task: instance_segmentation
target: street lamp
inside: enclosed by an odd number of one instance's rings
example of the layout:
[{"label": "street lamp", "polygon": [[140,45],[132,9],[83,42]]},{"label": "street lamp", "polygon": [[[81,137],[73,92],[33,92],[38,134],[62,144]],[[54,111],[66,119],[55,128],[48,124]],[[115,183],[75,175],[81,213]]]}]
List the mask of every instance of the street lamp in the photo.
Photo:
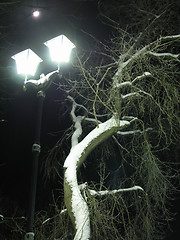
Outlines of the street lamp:
[{"label": "street lamp", "polygon": [[65,36],[61,35],[43,43],[49,48],[52,61],[58,63],[58,70],[48,73],[47,75],[41,74],[40,79],[36,80],[32,79],[28,80],[27,79],[29,75],[34,76],[35,73],[40,62],[44,61],[38,56],[30,49],[27,49],[11,57],[16,61],[17,73],[25,75],[25,79],[24,84],[25,88],[31,85],[37,89],[37,96],[38,100],[37,109],[37,118],[34,143],[32,147],[33,160],[32,167],[31,187],[30,191],[29,204],[27,227],[27,230],[25,236],[25,240],[34,240],[34,233],[33,229],[34,221],[35,206],[36,192],[37,183],[38,163],[40,153],[41,149],[40,142],[41,122],[42,118],[43,103],[45,96],[45,92],[58,72],[59,72],[59,64],[63,62],[69,62],[71,50],[76,46]]},{"label": "street lamp", "polygon": [[52,61],[59,63],[64,62],[68,62],[70,57],[71,51],[75,46],[66,36],[62,35],[60,35],[50,40],[45,42],[44,44],[49,48]]},{"label": "street lamp", "polygon": [[19,74],[23,74],[27,78],[28,74],[29,75],[35,76],[34,75],[36,72],[37,68],[39,64],[39,63],[43,61],[39,56],[30,49],[26,49],[26,50],[20,52],[13,56],[11,57],[16,61],[17,73]]}]

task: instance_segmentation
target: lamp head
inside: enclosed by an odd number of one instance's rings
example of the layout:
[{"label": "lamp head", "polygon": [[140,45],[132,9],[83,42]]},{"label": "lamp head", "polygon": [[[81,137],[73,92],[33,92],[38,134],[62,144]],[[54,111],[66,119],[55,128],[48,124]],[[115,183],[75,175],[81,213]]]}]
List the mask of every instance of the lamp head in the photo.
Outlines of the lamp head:
[{"label": "lamp head", "polygon": [[70,57],[71,51],[76,46],[64,35],[60,35],[44,43],[49,49],[52,61],[59,63],[66,62],[68,62]]},{"label": "lamp head", "polygon": [[30,49],[26,49],[26,50],[20,52],[13,56],[12,57],[16,62],[17,72],[18,74],[22,74],[26,76],[29,75],[35,76],[34,75],[40,62],[44,61]]}]

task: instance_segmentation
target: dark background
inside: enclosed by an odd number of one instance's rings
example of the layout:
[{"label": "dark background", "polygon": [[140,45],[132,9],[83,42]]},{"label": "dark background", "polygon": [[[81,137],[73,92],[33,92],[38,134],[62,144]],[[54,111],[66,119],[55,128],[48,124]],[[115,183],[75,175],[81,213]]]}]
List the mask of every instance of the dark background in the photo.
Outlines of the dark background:
[{"label": "dark background", "polygon": [[[2,194],[12,201],[17,202],[26,209],[27,203],[31,170],[32,155],[31,150],[34,139],[36,118],[37,98],[34,89],[24,92],[22,87],[24,78],[16,73],[15,61],[10,57],[25,49],[30,48],[45,61],[40,64],[36,74],[36,79],[42,72],[47,73],[57,69],[57,65],[50,61],[48,49],[43,43],[48,40],[61,34],[65,35],[75,44],[77,48],[90,49],[90,40],[88,35],[82,32],[86,31],[94,35],[100,40],[107,36],[110,32],[108,27],[102,24],[98,18],[98,11],[96,1],[66,1],[50,0],[48,1],[25,1],[17,6],[12,4],[7,10],[7,13],[1,15],[2,25],[8,26],[2,31],[4,36],[1,40],[3,46],[1,49],[1,58],[2,66],[5,66],[4,75],[3,87],[1,93],[2,98],[1,109],[1,147],[2,153],[0,169],[1,190]],[[43,112],[41,138],[41,144],[42,148],[39,169],[39,176],[37,198],[37,208],[47,204],[51,194],[48,193],[52,186],[44,183],[43,174],[41,167],[43,163],[44,157],[62,135],[65,129],[71,124],[69,116],[69,112],[65,104],[65,98],[64,93],[57,89],[57,86],[52,84],[46,95],[43,108]],[[62,72],[65,74],[73,68],[70,64],[62,66]],[[39,18],[33,18],[32,13],[35,8],[37,5],[40,12]]]},{"label": "dark background", "polygon": [[[0,121],[1,145],[0,174],[0,192],[3,199],[7,199],[7,209],[11,204],[12,208],[17,204],[26,210],[29,191],[29,184],[31,173],[31,161],[32,157],[31,150],[35,131],[36,109],[37,100],[34,91],[22,92],[23,78],[16,75],[15,63],[11,58],[12,55],[29,47],[40,56],[44,61],[40,66],[36,76],[38,77],[40,73],[44,72],[45,74],[56,69],[56,65],[51,63],[49,57],[47,48],[43,45],[44,42],[60,34],[65,34],[78,48],[91,49],[91,44],[90,37],[85,32],[90,33],[100,40],[108,39],[112,30],[107,26],[100,22],[97,1],[80,1],[76,0],[72,1],[45,0],[46,1],[26,1],[22,4],[10,6],[6,13],[0,15],[1,25],[7,26],[0,32],[4,33],[0,39],[1,45],[1,53],[0,62],[3,69],[1,77],[6,80],[2,82],[7,86],[1,90],[1,123]],[[48,151],[56,142],[70,123],[68,115],[68,110],[64,105],[64,97],[63,92],[57,90],[56,85],[52,85],[47,94],[44,104],[41,139],[42,150],[40,162],[41,166]],[[51,189],[62,184],[61,180],[57,183],[50,183],[44,184],[43,171],[40,166],[39,172],[37,199],[37,209],[45,207],[51,197]],[[175,221],[171,225],[173,232],[169,234],[169,239],[178,240],[180,218],[178,213]],[[40,15],[37,19],[31,15],[35,5],[40,11]],[[179,213],[179,201],[177,200],[173,203],[172,210]],[[71,63],[62,69],[65,73],[71,70]]]}]

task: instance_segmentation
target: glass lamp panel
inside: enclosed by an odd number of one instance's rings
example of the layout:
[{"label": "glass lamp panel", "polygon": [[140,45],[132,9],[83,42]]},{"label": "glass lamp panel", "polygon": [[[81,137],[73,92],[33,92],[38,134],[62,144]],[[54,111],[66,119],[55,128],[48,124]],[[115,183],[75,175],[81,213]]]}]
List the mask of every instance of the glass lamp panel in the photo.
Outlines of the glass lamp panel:
[{"label": "glass lamp panel", "polygon": [[30,49],[27,49],[11,57],[16,61],[17,72],[18,74],[31,75],[33,76],[35,73],[40,62],[44,61],[36,54]]},{"label": "glass lamp panel", "polygon": [[60,63],[63,62],[68,62],[70,57],[71,51],[75,46],[65,35],[61,35],[59,36],[54,38],[44,43],[49,49],[50,53],[50,54],[52,61]]}]

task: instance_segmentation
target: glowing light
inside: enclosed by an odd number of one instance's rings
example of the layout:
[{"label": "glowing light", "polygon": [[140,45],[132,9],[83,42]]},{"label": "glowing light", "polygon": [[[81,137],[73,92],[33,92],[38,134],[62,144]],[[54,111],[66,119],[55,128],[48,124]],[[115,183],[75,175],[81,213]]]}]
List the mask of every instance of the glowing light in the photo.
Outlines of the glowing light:
[{"label": "glowing light", "polygon": [[27,49],[21,52],[20,52],[13,56],[12,57],[16,62],[17,72],[18,74],[22,74],[26,76],[29,75],[35,76],[34,75],[40,62],[44,61],[30,49]]},{"label": "glowing light", "polygon": [[49,48],[52,61],[59,63],[64,62],[68,62],[70,57],[71,51],[75,46],[66,36],[62,35],[60,35],[50,40],[45,42],[44,44]]},{"label": "glowing light", "polygon": [[40,13],[38,10],[34,10],[36,11],[32,11],[34,12],[32,13],[34,17],[39,17]]}]

